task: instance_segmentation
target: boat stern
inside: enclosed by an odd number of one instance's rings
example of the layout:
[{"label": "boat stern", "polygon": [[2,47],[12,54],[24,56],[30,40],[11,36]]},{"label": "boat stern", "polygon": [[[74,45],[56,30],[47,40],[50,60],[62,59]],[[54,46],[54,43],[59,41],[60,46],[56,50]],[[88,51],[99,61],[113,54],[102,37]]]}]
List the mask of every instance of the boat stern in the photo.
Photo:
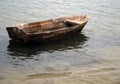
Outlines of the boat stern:
[{"label": "boat stern", "polygon": [[20,29],[16,27],[6,27],[6,29],[10,38],[15,41],[19,41],[17,40],[22,41],[26,41],[26,34]]},{"label": "boat stern", "polygon": [[15,33],[14,29],[15,31],[14,27],[6,27],[6,29],[10,38],[12,39],[15,38]]}]

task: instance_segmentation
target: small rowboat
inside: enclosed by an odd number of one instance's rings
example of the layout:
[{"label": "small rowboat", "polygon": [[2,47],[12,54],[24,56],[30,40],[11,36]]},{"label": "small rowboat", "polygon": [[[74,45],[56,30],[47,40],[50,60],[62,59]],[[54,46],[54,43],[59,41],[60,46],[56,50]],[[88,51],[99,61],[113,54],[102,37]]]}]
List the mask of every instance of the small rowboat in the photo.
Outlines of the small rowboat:
[{"label": "small rowboat", "polygon": [[87,15],[81,15],[79,16],[72,16],[59,18],[55,19],[51,19],[43,21],[36,22],[30,23],[28,23],[16,25],[12,27],[6,27],[9,37],[13,40],[18,42],[25,43],[43,42],[46,42],[55,40],[63,38],[67,36],[69,36],[82,30],[88,21],[88,19],[89,19]]}]

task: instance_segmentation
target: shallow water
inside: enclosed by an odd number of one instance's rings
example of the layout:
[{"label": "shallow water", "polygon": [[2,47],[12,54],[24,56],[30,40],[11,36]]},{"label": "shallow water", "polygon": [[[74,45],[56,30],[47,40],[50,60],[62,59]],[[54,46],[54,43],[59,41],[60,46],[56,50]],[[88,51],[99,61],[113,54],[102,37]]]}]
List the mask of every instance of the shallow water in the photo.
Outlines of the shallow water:
[{"label": "shallow water", "polygon": [[[87,1],[83,0],[18,0],[0,0],[0,84],[57,84],[102,84],[100,83],[107,84],[120,84],[120,46],[120,4],[120,0],[91,0]],[[78,15],[80,14],[86,14],[90,16],[90,20],[83,30],[83,31],[78,34],[72,36],[72,37],[57,41],[48,43],[26,46],[20,45],[16,43],[11,42],[6,31],[5,27],[10,26],[16,24],[31,22],[60,17],[64,16],[73,15]]]}]

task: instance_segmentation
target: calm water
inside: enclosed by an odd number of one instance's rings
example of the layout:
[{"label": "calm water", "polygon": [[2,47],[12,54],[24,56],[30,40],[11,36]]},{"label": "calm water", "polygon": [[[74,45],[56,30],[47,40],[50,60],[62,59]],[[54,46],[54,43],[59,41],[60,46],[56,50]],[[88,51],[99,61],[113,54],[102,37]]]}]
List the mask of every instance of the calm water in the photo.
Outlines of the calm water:
[{"label": "calm water", "polygon": [[[120,0],[64,0],[0,0],[0,84],[81,84],[120,84]],[[81,14],[86,14],[90,16],[90,20],[82,32],[69,38],[64,39],[59,41],[52,42],[44,44],[25,46],[17,44],[11,42],[6,31],[5,27],[14,25],[15,24],[31,22],[59,17],[73,15],[78,15]]]}]

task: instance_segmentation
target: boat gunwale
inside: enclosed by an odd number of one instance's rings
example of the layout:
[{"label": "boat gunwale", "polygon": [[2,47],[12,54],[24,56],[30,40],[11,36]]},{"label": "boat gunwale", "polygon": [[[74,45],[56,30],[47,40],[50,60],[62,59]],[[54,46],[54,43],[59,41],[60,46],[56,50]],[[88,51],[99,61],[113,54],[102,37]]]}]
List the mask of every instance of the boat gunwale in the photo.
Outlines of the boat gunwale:
[{"label": "boat gunwale", "polygon": [[[69,18],[73,18],[73,17],[85,17],[84,22],[82,18],[82,20],[81,23],[76,23],[76,25],[80,25],[88,22],[89,19],[89,16],[88,15],[80,15],[80,16],[67,16],[68,17],[56,18],[56,19],[48,19],[49,20],[37,21],[38,22],[22,23],[22,24],[15,25],[14,28],[18,28],[19,30],[23,31],[26,35],[36,34],[36,35],[42,34],[48,32],[49,30],[46,30],[46,31],[41,31],[40,33],[28,33],[22,30],[27,26],[29,27],[29,24],[36,24],[39,23],[40,24],[40,23],[43,23],[48,21],[58,22],[59,23],[59,22],[64,22],[66,24],[67,21],[70,20]],[[61,27],[60,29],[55,29],[55,30],[53,30],[51,32],[56,30],[56,31],[62,29]],[[68,26],[65,27],[68,28]],[[69,27],[70,28],[74,26]],[[31,25],[30,25],[31,26]],[[74,25],[75,26],[75,25]],[[64,27],[63,27],[64,28]]]}]

